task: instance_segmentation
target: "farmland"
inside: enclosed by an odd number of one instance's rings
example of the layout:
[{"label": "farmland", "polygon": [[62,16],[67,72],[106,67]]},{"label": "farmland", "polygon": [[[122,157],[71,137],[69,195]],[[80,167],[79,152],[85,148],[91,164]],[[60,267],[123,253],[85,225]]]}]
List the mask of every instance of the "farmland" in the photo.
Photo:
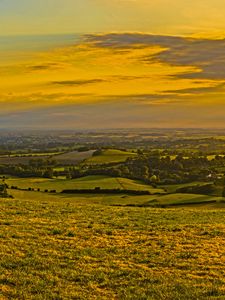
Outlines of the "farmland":
[{"label": "farmland", "polygon": [[115,149],[107,149],[109,150],[105,150],[100,154],[101,155],[93,156],[87,160],[86,161],[85,163],[88,164],[99,164],[116,163],[123,162],[128,158],[137,156],[136,155],[136,153],[129,152],[127,151],[123,151]]},{"label": "farmland", "polygon": [[81,152],[75,151],[69,152],[55,156],[54,158],[56,159],[59,164],[64,165],[72,165],[77,164],[87,159],[92,157],[92,155],[94,152],[94,150],[88,150],[90,151],[85,151]]},{"label": "farmland", "polygon": [[32,188],[36,189],[40,188],[42,191],[47,189],[50,190],[55,190],[60,193],[63,189],[93,189],[97,187],[104,189],[118,189],[143,190],[147,190],[153,193],[164,193],[164,190],[151,187],[151,186],[138,181],[131,180],[123,178],[113,178],[105,176],[88,176],[82,178],[69,180],[65,179],[56,179],[34,178],[7,178],[6,183],[10,186],[16,186],[21,189],[25,189]]},{"label": "farmland", "polygon": [[38,154],[8,155],[0,156],[0,164],[13,165],[25,164],[29,164],[30,161],[40,159],[46,159],[53,158],[61,165],[75,165],[81,162],[86,159],[90,158],[95,150],[91,150],[89,151],[82,151],[84,152],[74,151],[62,153],[46,153]]},{"label": "farmland", "polygon": [[[0,162],[1,187],[0,192],[0,300],[12,299],[133,299],[168,300],[225,299],[225,259],[225,223],[224,219],[225,199],[225,168],[224,145],[221,139],[213,139],[205,133],[194,133],[187,136],[181,132],[130,133],[130,142],[126,140],[127,132],[86,134],[77,135],[78,144],[73,144],[73,133],[60,136],[23,138],[18,147],[10,135],[11,147],[10,154],[2,154]],[[43,143],[38,150],[37,145],[42,139]]]},{"label": "farmland", "polygon": [[27,156],[4,156],[0,157],[0,164],[6,165],[10,165],[29,164],[30,160],[35,159],[41,158],[42,159],[46,159],[49,157],[45,155],[37,156],[31,156],[25,155]]}]

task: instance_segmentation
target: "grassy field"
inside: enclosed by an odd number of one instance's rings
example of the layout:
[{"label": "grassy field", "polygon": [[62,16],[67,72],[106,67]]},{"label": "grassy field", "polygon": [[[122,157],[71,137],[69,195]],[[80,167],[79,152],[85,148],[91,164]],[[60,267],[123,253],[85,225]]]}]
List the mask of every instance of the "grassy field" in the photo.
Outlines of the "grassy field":
[{"label": "grassy field", "polygon": [[[204,185],[207,183],[205,182],[195,181],[195,182],[180,184],[163,185],[162,186],[164,189],[170,193],[174,193],[176,190],[184,187],[195,186],[200,185],[198,186]],[[208,184],[212,184],[214,182],[207,182]]]},{"label": "grassy field", "polygon": [[43,153],[39,152],[41,153],[11,153],[10,155],[6,154],[4,155],[0,155],[0,158],[17,157],[22,158],[20,157],[25,157],[36,158],[36,157],[40,158],[44,156],[51,156],[56,155],[63,154],[63,152],[41,152]]},{"label": "grassy field", "polygon": [[86,177],[75,179],[70,180],[66,179],[56,179],[34,178],[10,178],[5,181],[10,186],[16,186],[20,188],[36,188],[34,189],[40,188],[42,191],[46,189],[51,190],[55,190],[60,193],[63,189],[93,189],[96,187],[100,187],[103,189],[117,189],[117,188],[121,189],[140,190],[149,191],[152,193],[164,193],[164,189],[157,189],[140,181],[123,178],[116,178],[104,176],[86,176]]},{"label": "grassy field", "polygon": [[59,164],[64,165],[76,165],[83,161],[83,160],[87,159],[91,157],[94,151],[95,150],[91,150],[89,151],[81,152],[75,151],[64,153],[46,153],[21,155],[1,156],[0,157],[0,164],[6,165],[10,165],[27,164],[33,159],[47,159],[50,157],[57,161]]},{"label": "grassy field", "polygon": [[192,204],[193,207],[201,207],[206,208],[208,207],[221,208],[225,207],[225,198],[219,197],[210,196],[193,194],[172,194],[166,195],[162,194],[142,195],[132,196],[134,195],[118,194],[55,194],[38,192],[15,190],[10,190],[9,194],[14,196],[17,199],[30,199],[31,196],[33,200],[37,199],[38,200],[42,198],[48,200],[50,199],[54,201],[56,198],[64,200],[71,200],[77,203],[88,204],[94,204],[112,206],[152,207],[177,206],[186,206]]},{"label": "grassy field", "polygon": [[3,165],[17,165],[21,164],[25,165],[29,164],[30,161],[36,159],[47,159],[50,157],[47,155],[42,155],[40,156],[21,156],[15,157],[17,156],[5,157],[0,157],[0,164]]},{"label": "grassy field", "polygon": [[102,154],[95,156],[94,156],[90,158],[85,161],[86,164],[100,164],[117,163],[126,161],[127,158],[134,157],[137,155],[136,153],[124,151],[113,149],[106,149],[108,150],[103,150]]},{"label": "grassy field", "polygon": [[[176,208],[170,209],[127,207],[111,207],[104,197],[65,197],[40,193],[13,191],[15,199],[0,199],[0,300],[13,299],[92,299],[150,299],[154,300],[161,299],[168,300],[225,299],[225,229],[224,210],[220,209],[200,208]],[[121,197],[120,201],[127,201]]]},{"label": "grassy field", "polygon": [[205,195],[189,194],[175,193],[177,194],[170,194],[161,196],[155,199],[155,201],[151,200],[145,204],[150,204],[169,205],[181,205],[194,204],[192,205],[199,204],[206,204],[214,201],[219,204],[220,202],[224,203],[223,202],[225,199],[221,197],[217,197]]}]

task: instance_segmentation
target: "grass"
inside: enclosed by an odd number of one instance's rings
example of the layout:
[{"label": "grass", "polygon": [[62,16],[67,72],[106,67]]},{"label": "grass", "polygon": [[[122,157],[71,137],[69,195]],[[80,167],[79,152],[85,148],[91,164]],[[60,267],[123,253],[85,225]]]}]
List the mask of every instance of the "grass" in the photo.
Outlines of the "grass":
[{"label": "grass", "polygon": [[216,209],[205,209],[181,208],[171,209],[124,207],[113,207],[96,200],[93,203],[93,197],[86,198],[62,197],[39,193],[14,191],[15,199],[1,199],[0,204],[0,299],[127,299],[163,299],[167,300],[208,299],[225,299],[225,231],[224,210]]},{"label": "grass", "polygon": [[127,158],[134,157],[138,154],[132,152],[124,151],[113,149],[112,149],[103,150],[103,151],[101,155],[93,156],[85,161],[86,164],[103,164],[116,163],[123,162],[127,160]]},{"label": "grass", "polygon": [[38,153],[32,152],[30,153],[13,153],[5,155],[0,155],[0,158],[17,157],[25,157],[36,158],[36,157],[40,158],[44,156],[44,157],[48,156],[52,156],[56,155],[63,154],[63,152],[42,152]]},{"label": "grass", "polygon": [[162,196],[157,198],[155,202],[156,203],[163,205],[172,205],[199,204],[206,204],[213,201],[220,203],[223,199],[222,197],[216,197],[204,195],[191,194],[187,194],[178,193],[174,194],[171,194]]},{"label": "grass", "polygon": [[[111,194],[70,194],[52,194],[46,193],[25,191],[15,190],[10,190],[9,193],[17,199],[25,199],[29,200],[32,196],[32,200],[37,200],[37,201],[46,199],[53,201],[60,198],[63,202],[68,200],[78,204],[87,205],[119,206],[148,207],[173,206],[188,205],[193,204],[193,207],[201,207],[205,208],[209,207],[220,208],[225,207],[225,199],[221,197],[216,197],[200,195],[192,194],[187,194],[153,195],[141,195],[135,196],[123,194],[117,194],[119,195]],[[216,203],[211,203],[213,201]]]},{"label": "grass", "polygon": [[20,188],[29,188],[27,187],[36,188],[40,188],[42,191],[46,189],[51,190],[55,190],[60,193],[63,189],[91,189],[96,187],[100,187],[103,189],[111,189],[118,188],[122,189],[141,190],[147,190],[153,193],[161,193],[165,192],[161,189],[156,189],[151,186],[144,183],[140,181],[123,178],[116,178],[104,176],[86,176],[86,177],[75,179],[70,180],[66,179],[56,179],[34,178],[10,178],[5,181],[10,186],[17,186]]},{"label": "grass", "polygon": [[5,165],[17,165],[21,164],[24,165],[28,165],[31,160],[38,159],[48,159],[49,157],[47,153],[46,155],[36,156],[16,156],[4,157],[0,157],[0,164]]},{"label": "grass", "polygon": [[54,166],[53,171],[61,172],[64,172],[66,168],[66,167],[61,166],[59,167],[55,167]]},{"label": "grass", "polygon": [[30,161],[36,159],[48,159],[50,156],[60,164],[63,165],[76,165],[83,161],[83,160],[87,159],[91,157],[94,151],[95,150],[91,150],[89,151],[82,152],[74,151],[65,153],[63,152],[48,153],[30,154],[4,156],[0,156],[0,164],[8,165],[29,164]]},{"label": "grass", "polygon": [[[175,190],[185,187],[198,185],[202,186],[200,185],[204,185],[207,183],[205,182],[195,181],[195,182],[180,184],[165,185],[161,186],[169,192],[169,193],[173,193],[177,191]],[[214,182],[206,182],[210,184]]]}]

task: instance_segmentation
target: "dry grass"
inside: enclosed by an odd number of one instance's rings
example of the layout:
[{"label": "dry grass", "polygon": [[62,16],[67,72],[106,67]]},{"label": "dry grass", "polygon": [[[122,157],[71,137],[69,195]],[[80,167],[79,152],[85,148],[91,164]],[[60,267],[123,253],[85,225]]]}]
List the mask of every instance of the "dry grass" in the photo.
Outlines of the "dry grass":
[{"label": "dry grass", "polygon": [[22,193],[16,192],[17,199],[0,199],[0,299],[133,299],[163,299],[167,300],[190,299],[225,299],[225,231],[224,210],[208,209],[193,209],[187,208],[165,209],[122,207],[114,207],[93,203],[91,198],[66,198],[38,193]]}]

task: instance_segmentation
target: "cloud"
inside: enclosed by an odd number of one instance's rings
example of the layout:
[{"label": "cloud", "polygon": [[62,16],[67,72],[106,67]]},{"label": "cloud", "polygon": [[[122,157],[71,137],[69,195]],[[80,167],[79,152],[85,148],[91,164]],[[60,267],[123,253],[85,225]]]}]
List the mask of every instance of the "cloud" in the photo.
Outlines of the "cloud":
[{"label": "cloud", "polygon": [[[172,103],[173,101],[174,103],[174,96],[172,100],[171,95],[169,95],[169,97],[165,94],[126,94],[128,95],[121,94],[117,94],[113,95],[105,95],[101,98],[109,101],[113,101],[122,102],[126,101],[126,103],[130,102],[130,103],[134,102],[135,103],[151,105],[160,104],[168,102]],[[174,94],[176,97],[177,99],[177,95]]]},{"label": "cloud", "polygon": [[142,57],[143,62],[151,64],[156,61],[168,64],[174,66],[191,66],[196,68],[195,72],[181,74],[177,77],[184,78],[217,79],[218,80],[225,79],[225,39],[211,40],[213,39],[202,39],[182,37],[157,35],[137,33],[109,33],[111,34],[99,35],[86,35],[86,42],[91,44],[96,47],[118,49],[151,47],[155,46],[159,46],[163,49],[159,53],[149,56],[147,55]]},{"label": "cloud", "polygon": [[106,81],[107,80],[99,79],[90,79],[88,80],[69,80],[57,81],[53,81],[50,83],[54,85],[71,86],[76,86],[92,84],[101,83]]},{"label": "cloud", "polygon": [[87,92],[88,93],[47,93],[44,92],[40,93],[26,93],[16,94],[0,95],[0,103],[1,107],[0,114],[0,118],[3,118],[3,116],[12,113],[14,114],[18,112],[28,111],[32,111],[41,108],[45,109],[53,107],[52,108],[64,105],[66,102],[68,106],[74,103],[81,103],[86,102],[86,99],[93,98],[95,97],[95,95]]},{"label": "cloud", "polygon": [[224,40],[209,40],[136,33],[110,33],[99,35],[87,35],[76,44],[66,45],[50,51],[43,51],[35,53],[32,59],[16,60],[11,63],[6,62],[1,69],[2,74],[0,100],[1,107],[0,114],[1,125],[47,127],[78,127],[83,128],[92,127],[130,127],[153,126],[174,126],[203,122],[201,126],[206,126],[206,113],[215,113],[209,121],[213,124],[220,120],[220,125],[223,119],[225,87],[225,67]]},{"label": "cloud", "polygon": [[56,63],[46,63],[48,64],[43,64],[31,65],[26,68],[32,71],[37,71],[48,70],[62,68],[62,66],[60,64]]},{"label": "cloud", "polygon": [[223,91],[224,92],[225,83],[220,83],[213,86],[203,87],[189,88],[173,90],[165,90],[164,93],[169,94],[177,94],[182,95],[189,94],[193,95],[194,94],[204,94],[215,93]]},{"label": "cloud", "polygon": [[131,48],[136,46],[139,47],[145,47],[159,45],[165,47],[166,47],[173,42],[176,43],[186,39],[180,37],[166,36],[160,35],[156,35],[140,33],[109,33],[107,34],[90,34],[84,35],[84,40],[85,42],[93,45],[99,47],[113,48],[117,49],[126,48]]}]

